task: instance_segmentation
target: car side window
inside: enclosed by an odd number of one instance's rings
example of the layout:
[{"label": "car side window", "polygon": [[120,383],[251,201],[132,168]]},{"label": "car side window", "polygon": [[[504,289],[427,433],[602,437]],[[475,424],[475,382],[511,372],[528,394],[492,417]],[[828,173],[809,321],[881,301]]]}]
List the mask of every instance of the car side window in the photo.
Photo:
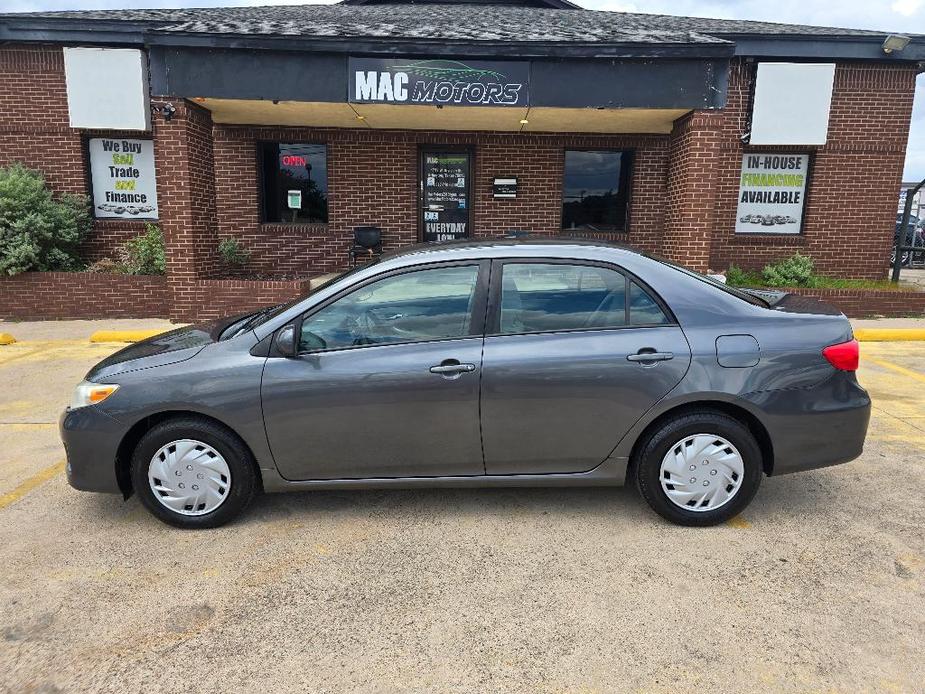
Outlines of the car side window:
[{"label": "car side window", "polygon": [[374,281],[337,300],[303,320],[299,343],[299,352],[337,349],[354,346],[425,341],[470,335],[469,325],[479,272],[478,264],[419,270]]},{"label": "car side window", "polygon": [[500,308],[500,332],[504,334],[617,327],[626,326],[626,277],[618,271],[601,267],[554,263],[508,263],[503,266]]},{"label": "car side window", "polygon": [[629,308],[630,306],[630,324],[635,325],[663,325],[671,322],[654,298],[639,285],[635,282],[631,282]]}]

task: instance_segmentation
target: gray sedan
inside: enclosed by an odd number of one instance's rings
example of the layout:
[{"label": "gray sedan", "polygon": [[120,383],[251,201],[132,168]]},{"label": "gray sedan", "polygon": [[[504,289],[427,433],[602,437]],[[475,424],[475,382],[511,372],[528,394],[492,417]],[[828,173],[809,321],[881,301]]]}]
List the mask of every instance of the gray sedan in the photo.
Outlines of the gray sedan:
[{"label": "gray sedan", "polygon": [[671,522],[710,526],[738,514],[754,496],[763,477],[844,463],[861,454],[870,412],[870,398],[857,382],[858,346],[846,317],[826,304],[787,293],[743,292],[628,248],[564,239],[517,239],[419,246],[362,267],[291,303],[244,316],[178,329],[119,351],[90,370],[61,419],[69,482],[76,489],[137,495],[160,520],[185,528],[220,526],[242,512],[258,491],[367,488],[612,485],[634,482],[653,509]]}]

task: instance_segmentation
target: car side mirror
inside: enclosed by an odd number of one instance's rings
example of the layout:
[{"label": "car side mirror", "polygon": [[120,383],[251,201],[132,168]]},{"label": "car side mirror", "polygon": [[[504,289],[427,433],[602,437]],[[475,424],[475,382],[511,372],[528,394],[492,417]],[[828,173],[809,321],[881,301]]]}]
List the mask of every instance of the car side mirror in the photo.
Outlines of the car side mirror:
[{"label": "car side mirror", "polygon": [[295,357],[297,353],[295,338],[295,328],[293,324],[288,324],[281,329],[277,334],[274,343],[276,351],[282,356],[288,358]]}]

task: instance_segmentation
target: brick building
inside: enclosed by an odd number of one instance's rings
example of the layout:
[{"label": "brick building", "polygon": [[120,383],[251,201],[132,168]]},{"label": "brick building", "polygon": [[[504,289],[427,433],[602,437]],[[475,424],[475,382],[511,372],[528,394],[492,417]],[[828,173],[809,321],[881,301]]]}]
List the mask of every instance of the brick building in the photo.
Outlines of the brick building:
[{"label": "brick building", "polygon": [[[345,0],[338,5],[261,8],[99,11],[0,15],[0,166],[18,161],[43,172],[53,190],[91,195],[96,220],[83,252],[88,261],[115,255],[118,246],[155,219],[167,237],[167,278],[73,280],[62,293],[63,276],[24,277],[0,284],[7,315],[37,313],[31,296],[44,297],[53,315],[169,313],[174,318],[202,317],[286,297],[304,288],[305,278],[347,267],[355,226],[379,226],[385,250],[417,242],[525,231],[588,236],[632,244],[701,270],[759,266],[797,251],[812,256],[824,274],[879,279],[889,257],[919,61],[925,60],[925,41],[881,32],[583,10],[564,0],[475,1]],[[224,237],[239,238],[262,282],[227,279],[216,247]]]}]

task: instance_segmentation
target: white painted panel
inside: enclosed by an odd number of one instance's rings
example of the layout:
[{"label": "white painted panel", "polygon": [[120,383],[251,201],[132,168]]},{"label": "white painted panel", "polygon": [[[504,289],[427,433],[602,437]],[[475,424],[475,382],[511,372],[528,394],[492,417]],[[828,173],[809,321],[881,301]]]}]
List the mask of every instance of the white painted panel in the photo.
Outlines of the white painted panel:
[{"label": "white painted panel", "polygon": [[146,219],[158,219],[153,140],[146,140],[109,137],[89,139],[89,149],[94,213],[97,218]]},{"label": "white painted panel", "polygon": [[134,49],[81,48],[70,48],[64,47],[64,58],[70,125],[75,128],[94,129],[109,129],[145,131],[150,129],[150,115],[148,77],[146,57],[143,51]]},{"label": "white painted panel", "polygon": [[750,142],[754,145],[825,145],[827,137],[835,71],[835,64],[759,63],[757,73]]}]

